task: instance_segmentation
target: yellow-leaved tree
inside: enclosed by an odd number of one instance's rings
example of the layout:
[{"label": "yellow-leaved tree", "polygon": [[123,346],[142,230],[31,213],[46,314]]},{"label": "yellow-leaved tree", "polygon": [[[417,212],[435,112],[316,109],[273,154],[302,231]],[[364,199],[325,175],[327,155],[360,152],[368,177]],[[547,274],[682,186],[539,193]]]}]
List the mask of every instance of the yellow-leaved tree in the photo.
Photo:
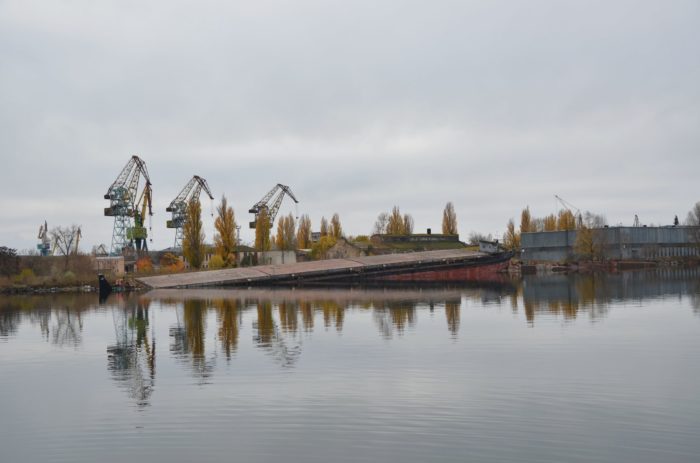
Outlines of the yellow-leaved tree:
[{"label": "yellow-leaved tree", "polygon": [[339,215],[336,213],[333,214],[330,224],[330,235],[333,236],[336,240],[342,236],[342,227],[340,222]]},{"label": "yellow-leaved tree", "polygon": [[568,230],[576,230],[576,219],[573,213],[569,210],[560,210],[557,222],[557,230],[561,231]]},{"label": "yellow-leaved tree", "polygon": [[551,214],[544,217],[543,222],[544,231],[556,231],[557,229],[557,217],[553,214]]},{"label": "yellow-leaved tree", "polygon": [[257,215],[255,238],[255,246],[257,250],[262,252],[269,251],[271,246],[270,239],[270,235],[271,225],[268,210],[266,207],[262,207]]},{"label": "yellow-leaved tree", "polygon": [[311,221],[308,215],[305,214],[300,217],[299,221],[296,238],[298,248],[303,249],[309,249],[311,246]]},{"label": "yellow-leaved tree", "polygon": [[324,217],[322,217],[320,225],[320,235],[321,237],[330,235],[329,234],[329,225],[327,219]]},{"label": "yellow-leaved tree", "polygon": [[509,250],[515,251],[519,250],[520,246],[520,235],[515,226],[513,219],[510,219],[507,225],[507,229],[504,234],[503,239],[504,247]]},{"label": "yellow-leaved tree", "polygon": [[445,207],[443,212],[442,227],[442,233],[448,235],[454,235],[458,234],[457,221],[456,213],[452,202],[448,202]]},{"label": "yellow-leaved tree", "polygon": [[520,229],[520,233],[526,233],[535,231],[530,212],[528,205],[526,208],[522,210],[521,216]]},{"label": "yellow-leaved tree", "polygon": [[205,254],[204,241],[205,237],[203,229],[203,224],[201,218],[201,205],[198,198],[195,197],[190,200],[187,207],[185,221],[183,227],[183,239],[182,243],[183,249],[183,255],[189,264],[191,268],[200,269],[204,260],[204,252]]},{"label": "yellow-leaved tree", "polygon": [[235,240],[236,226],[233,208],[228,205],[226,197],[222,195],[222,199],[217,209],[217,216],[215,220],[215,228],[217,232],[214,237],[214,241],[217,255],[221,257],[223,261],[223,266],[233,266],[235,262],[236,238]]},{"label": "yellow-leaved tree", "polygon": [[275,241],[277,249],[282,250],[292,250],[296,249],[295,220],[291,213],[287,216],[281,217],[278,222],[277,233]]},{"label": "yellow-leaved tree", "polygon": [[401,214],[398,206],[394,206],[390,215],[389,216],[386,228],[386,233],[390,235],[401,235],[405,233],[405,229],[404,224],[403,217]]}]

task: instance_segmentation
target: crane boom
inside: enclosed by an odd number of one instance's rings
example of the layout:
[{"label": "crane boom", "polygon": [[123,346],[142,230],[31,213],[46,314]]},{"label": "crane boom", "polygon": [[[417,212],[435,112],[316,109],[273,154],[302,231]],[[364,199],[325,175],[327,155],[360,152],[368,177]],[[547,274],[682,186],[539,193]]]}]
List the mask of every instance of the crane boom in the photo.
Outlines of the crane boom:
[{"label": "crane boom", "polygon": [[581,229],[583,218],[582,220],[582,215],[580,209],[575,206],[574,205],[555,194],[555,197],[563,207],[574,215],[576,219],[576,226]]},{"label": "crane boom", "polygon": [[165,210],[172,213],[172,218],[166,222],[167,228],[172,228],[176,229],[174,248],[181,248],[183,233],[183,229],[186,217],[187,206],[193,198],[199,198],[203,189],[210,199],[214,199],[206,180],[198,175],[194,175],[176,197]]},{"label": "crane boom", "polygon": [[[252,229],[256,228],[258,215],[263,208],[267,209],[270,223],[274,223],[275,219],[285,195],[288,195],[295,203],[299,202],[289,187],[281,184],[277,184],[259,201],[249,209],[249,213],[255,214],[255,220],[249,223],[250,228]],[[276,192],[278,194],[273,201],[272,199]]]}]

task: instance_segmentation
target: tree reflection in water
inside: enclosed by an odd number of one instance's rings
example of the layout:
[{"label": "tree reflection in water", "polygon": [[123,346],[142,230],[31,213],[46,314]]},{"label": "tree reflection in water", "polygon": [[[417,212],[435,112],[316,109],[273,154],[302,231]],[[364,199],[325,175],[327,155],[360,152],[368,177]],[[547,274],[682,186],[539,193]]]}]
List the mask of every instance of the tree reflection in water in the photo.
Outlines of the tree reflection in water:
[{"label": "tree reflection in water", "polygon": [[314,327],[314,311],[313,307],[311,303],[307,301],[299,300],[298,303],[302,318],[303,327],[305,332],[312,332]]},{"label": "tree reflection in water", "polygon": [[215,357],[206,360],[205,341],[207,306],[206,301],[201,299],[186,299],[183,304],[182,317],[181,319],[178,311],[178,322],[176,326],[170,328],[171,345],[170,350],[177,359],[184,363],[191,364],[191,370],[194,376],[198,379],[200,384],[206,384],[213,373],[215,366]]},{"label": "tree reflection in water", "polygon": [[7,338],[16,334],[19,328],[22,319],[20,311],[18,307],[10,302],[4,304],[0,309],[0,339]]},{"label": "tree reflection in water", "polygon": [[78,347],[82,340],[82,319],[79,311],[66,307],[54,311],[54,324],[51,330],[52,336],[52,341],[55,345],[62,346],[67,346]]},{"label": "tree reflection in water", "polygon": [[130,397],[134,399],[139,407],[144,407],[150,404],[150,399],[155,383],[156,346],[154,333],[149,337],[149,301],[127,298],[125,308],[114,307],[112,311],[116,340],[116,344],[107,348],[108,358],[108,369],[112,375],[113,379],[128,391]]},{"label": "tree reflection in water", "polygon": [[217,312],[217,320],[219,325],[218,334],[218,338],[222,349],[227,359],[230,360],[233,354],[237,351],[239,335],[239,317],[238,302],[233,299],[216,299],[211,301]]},{"label": "tree reflection in water", "polygon": [[449,301],[445,303],[445,311],[448,329],[454,339],[456,339],[458,335],[460,323],[460,312],[461,300],[457,300],[455,301]]},{"label": "tree reflection in water", "polygon": [[345,308],[336,302],[331,300],[322,300],[317,305],[323,313],[324,325],[327,329],[334,325],[338,332],[342,331],[344,319],[344,314]]},{"label": "tree reflection in water", "polygon": [[298,329],[298,305],[293,301],[284,301],[278,304],[278,311],[281,328],[284,333],[297,333]]},{"label": "tree reflection in water", "polygon": [[401,336],[407,327],[411,327],[415,326],[416,312],[416,303],[401,301],[384,301],[381,306],[375,306],[373,310],[373,318],[378,327],[381,334],[386,338],[391,338],[395,330]]},{"label": "tree reflection in water", "polygon": [[[258,347],[263,349],[283,367],[293,367],[298,360],[301,353],[301,345],[297,342],[295,345],[289,346],[284,336],[278,329],[275,323],[272,310],[272,303],[269,301],[259,301],[257,304],[257,320],[253,325],[257,332],[253,339]],[[286,317],[288,307],[283,310]],[[292,322],[295,326],[298,322]],[[290,323],[288,319],[285,323]]]}]

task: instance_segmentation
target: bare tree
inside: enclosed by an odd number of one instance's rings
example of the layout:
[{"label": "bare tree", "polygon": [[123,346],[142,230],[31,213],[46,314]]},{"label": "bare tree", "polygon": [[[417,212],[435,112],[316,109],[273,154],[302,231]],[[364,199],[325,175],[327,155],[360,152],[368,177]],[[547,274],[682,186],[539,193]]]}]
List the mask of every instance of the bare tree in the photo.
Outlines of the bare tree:
[{"label": "bare tree", "polygon": [[692,226],[700,226],[700,202],[697,202],[693,207],[688,213],[686,218],[685,225]]},{"label": "bare tree", "polygon": [[468,240],[468,244],[474,246],[475,246],[479,245],[480,241],[493,241],[493,238],[491,234],[486,235],[476,232],[471,232],[469,235]]},{"label": "bare tree", "polygon": [[80,226],[72,225],[69,227],[56,227],[51,230],[50,235],[54,245],[54,251],[63,256],[67,256],[77,254],[79,241],[81,234]]},{"label": "bare tree", "polygon": [[80,227],[74,224],[69,227],[55,227],[50,232],[51,239],[53,243],[53,252],[64,257],[64,266],[67,270],[71,256],[77,255],[78,251],[79,241],[82,235]]},{"label": "bare tree", "polygon": [[583,221],[585,225],[590,228],[602,228],[607,224],[607,220],[605,216],[598,214],[593,213],[589,211],[586,211],[583,216]]},{"label": "bare tree", "polygon": [[385,212],[381,212],[378,216],[376,221],[374,225],[373,234],[382,234],[386,233],[386,230],[389,219],[389,215]]}]

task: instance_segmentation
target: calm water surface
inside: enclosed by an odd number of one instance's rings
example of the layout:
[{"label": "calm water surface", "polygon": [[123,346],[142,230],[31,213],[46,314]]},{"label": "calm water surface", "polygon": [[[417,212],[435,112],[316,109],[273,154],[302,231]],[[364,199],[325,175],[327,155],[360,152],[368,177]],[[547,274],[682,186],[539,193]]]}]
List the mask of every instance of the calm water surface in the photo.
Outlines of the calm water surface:
[{"label": "calm water surface", "polygon": [[114,295],[101,304],[95,295],[66,295],[0,298],[0,462],[240,461],[245,462],[491,462],[698,462],[700,456],[700,275],[695,269],[588,277],[576,276],[527,277],[522,281],[477,287],[424,287],[376,289],[172,290],[130,296]]}]

